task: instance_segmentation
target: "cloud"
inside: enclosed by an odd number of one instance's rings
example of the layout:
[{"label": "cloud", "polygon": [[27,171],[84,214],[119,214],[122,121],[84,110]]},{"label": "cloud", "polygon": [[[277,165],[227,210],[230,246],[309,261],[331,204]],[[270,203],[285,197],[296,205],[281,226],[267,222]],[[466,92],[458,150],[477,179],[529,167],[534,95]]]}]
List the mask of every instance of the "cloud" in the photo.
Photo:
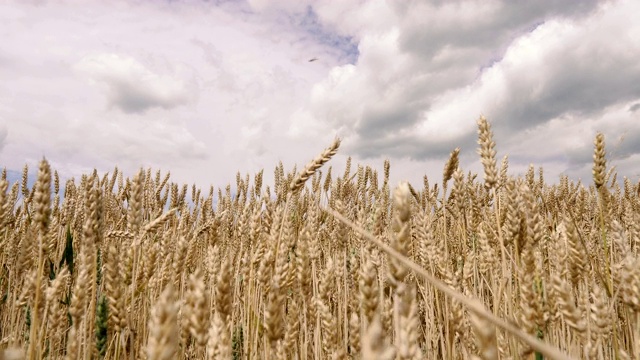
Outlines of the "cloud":
[{"label": "cloud", "polygon": [[[355,62],[359,56],[356,35],[340,31],[327,21],[327,17],[317,12],[322,9],[323,2],[278,0],[276,1],[250,0],[248,3],[252,10],[256,12],[260,18],[267,20],[272,23],[271,27],[273,34],[272,41],[289,41],[292,47],[304,46],[305,56],[305,61],[315,57],[321,62],[336,61],[342,64]],[[334,3],[332,7],[340,7],[343,3]],[[292,36],[282,36],[287,33],[296,35]],[[343,2],[352,5],[347,1]]]},{"label": "cloud", "polygon": [[[474,59],[482,61],[493,55],[498,55],[515,38],[530,31],[546,21],[555,18],[581,18],[591,13],[599,3],[595,0],[583,1],[576,5],[552,0],[544,0],[533,2],[519,3],[508,1],[489,1],[485,2],[469,1],[454,1],[396,2],[394,8],[401,20],[402,35],[399,40],[401,49],[414,54],[418,54],[425,59],[430,59],[448,48],[475,50],[485,59]],[[457,57],[463,63],[467,61],[464,57]]]},{"label": "cloud", "polygon": [[8,131],[6,127],[7,126],[1,126],[0,124],[0,151],[1,153],[6,144],[8,135]]},{"label": "cloud", "polygon": [[[6,21],[0,22],[0,31],[7,33],[0,56],[0,77],[10,79],[11,87],[0,85],[0,97],[7,100],[0,107],[0,118],[6,119],[11,140],[0,154],[0,160],[11,168],[20,169],[25,161],[33,165],[45,155],[63,174],[77,177],[80,171],[109,171],[116,165],[128,174],[142,166],[170,170],[174,180],[219,185],[235,181],[235,171],[252,172],[275,165],[281,160],[289,167],[299,161],[306,161],[334,137],[334,129],[309,138],[306,133],[287,130],[314,121],[309,111],[310,86],[323,78],[332,66],[356,61],[357,47],[350,37],[338,34],[305,6],[298,12],[255,12],[241,2],[214,3],[197,1],[153,2],[118,1],[117,5],[95,2],[80,5],[50,2],[35,6],[17,2],[0,7]],[[309,64],[310,57],[319,57],[318,61]]]},{"label": "cloud", "polygon": [[[638,10],[633,2],[587,1],[579,5],[550,1],[531,3],[450,1],[394,2],[386,22],[357,29],[360,56],[355,64],[335,67],[323,81],[315,85],[312,94],[313,116],[328,127],[341,128],[347,137],[348,149],[362,158],[392,157],[424,161],[435,157],[444,160],[453,147],[461,146],[465,157],[474,158],[476,146],[476,119],[483,113],[492,122],[500,154],[513,153],[512,160],[520,166],[536,161],[552,163],[555,170],[577,168],[590,160],[592,151],[589,147],[598,128],[606,129],[612,137],[620,136],[622,130],[614,131],[604,125],[611,121],[624,125],[628,140],[640,128],[638,121],[629,121],[630,113],[637,112],[640,95],[640,70],[635,59],[640,58],[640,27],[630,14]],[[618,151],[630,157],[639,150],[628,141]],[[570,130],[583,138],[578,146],[571,147],[566,134]],[[539,153],[535,148],[549,141],[556,146]],[[587,151],[585,156],[577,157],[570,155],[578,151]],[[364,7],[378,2],[369,0]],[[589,131],[574,131],[586,127]],[[526,150],[521,143],[530,144]]]},{"label": "cloud", "polygon": [[515,43],[508,51],[501,63],[496,65],[497,71],[502,72],[505,82],[503,102],[496,107],[494,116],[515,129],[525,128],[554,118],[569,113],[586,116],[600,112],[611,105],[640,98],[640,85],[636,80],[640,75],[636,60],[640,53],[640,44],[634,41],[612,42],[609,37],[612,33],[623,37],[634,32],[640,33],[640,27],[631,23],[625,23],[618,17],[607,16],[594,23],[593,19],[585,24],[563,24],[556,22],[545,24],[529,35]]},{"label": "cloud", "polygon": [[34,164],[44,155],[71,173],[97,166],[108,171],[116,164],[129,173],[141,165],[171,169],[175,180],[220,185],[235,181],[235,171],[255,172],[283,161],[285,167],[302,166],[337,135],[344,140],[333,165],[337,169],[346,156],[381,169],[383,158],[390,158],[394,175],[420,182],[424,174],[439,177],[450,150],[461,146],[461,165],[465,170],[482,171],[476,152],[476,119],[483,113],[492,123],[499,156],[509,154],[512,173],[524,172],[529,164],[543,165],[550,179],[561,173],[589,177],[594,133],[604,131],[611,163],[640,170],[631,160],[638,158],[640,92],[633,80],[639,78],[638,69],[640,27],[632,16],[640,10],[633,1],[583,1],[578,4],[548,0],[532,2],[479,1],[285,0],[140,2],[121,0],[117,6],[96,2],[81,5],[49,2],[34,6],[19,2],[0,6],[0,30],[6,35],[0,55],[0,77],[10,80],[0,87],[0,118],[7,120],[0,161],[17,170],[25,159]]},{"label": "cloud", "polygon": [[161,75],[150,70],[138,61],[129,56],[114,54],[99,54],[85,57],[75,66],[94,82],[105,85],[108,99],[110,106],[116,107],[127,113],[142,113],[151,108],[157,107],[165,109],[170,109],[187,104],[191,97],[184,80],[167,75]]}]

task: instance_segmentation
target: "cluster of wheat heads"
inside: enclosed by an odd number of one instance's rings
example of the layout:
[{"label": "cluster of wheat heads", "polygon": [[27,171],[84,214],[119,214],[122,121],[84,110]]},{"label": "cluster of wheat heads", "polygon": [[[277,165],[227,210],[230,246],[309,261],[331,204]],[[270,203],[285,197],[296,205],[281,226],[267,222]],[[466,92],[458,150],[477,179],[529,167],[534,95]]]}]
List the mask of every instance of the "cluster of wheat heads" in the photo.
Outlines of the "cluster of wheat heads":
[{"label": "cluster of wheat heads", "polygon": [[621,188],[612,169],[607,170],[604,137],[596,136],[592,185],[582,185],[562,176],[557,184],[546,184],[540,168],[537,178],[533,166],[524,177],[508,176],[506,156],[499,167],[489,122],[479,118],[479,151],[485,171],[483,181],[461,169],[456,148],[444,168],[441,186],[430,186],[426,176],[420,190],[405,182],[390,189],[388,161],[380,182],[377,171],[360,165],[353,174],[349,158],[343,175],[332,177],[330,166],[324,176],[320,169],[338,151],[338,139],[300,172],[285,172],[281,163],[276,167],[273,188],[262,186],[263,171],[251,178],[237,174],[235,194],[230,186],[205,195],[193,185],[188,199],[189,186],[169,182],[170,175],[141,170],[130,179],[117,170],[101,177],[95,172],[67,182],[62,201],[58,176],[43,159],[33,188],[27,187],[27,166],[22,181],[9,187],[5,172],[0,180],[0,359],[432,359],[526,359],[531,358],[640,359],[640,187],[625,179]]}]

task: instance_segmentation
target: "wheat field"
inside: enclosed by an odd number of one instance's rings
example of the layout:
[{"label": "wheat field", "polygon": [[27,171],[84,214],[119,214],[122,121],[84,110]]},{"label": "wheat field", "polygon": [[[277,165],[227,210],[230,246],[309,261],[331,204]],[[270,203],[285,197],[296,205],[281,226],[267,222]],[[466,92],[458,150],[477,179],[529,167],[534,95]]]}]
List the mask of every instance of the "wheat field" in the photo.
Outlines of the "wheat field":
[{"label": "wheat field", "polygon": [[478,121],[478,152],[484,168],[481,178],[460,168],[457,149],[453,150],[438,183],[425,176],[423,184],[389,184],[390,163],[385,161],[382,175],[368,166],[352,166],[349,157],[344,174],[333,174],[328,163],[341,146],[338,139],[300,171],[285,171],[281,163],[275,168],[273,185],[263,186],[263,171],[253,176],[237,174],[235,187],[202,190],[170,181],[170,174],[143,168],[130,179],[116,169],[108,174],[91,173],[65,183],[62,199],[58,174],[42,159],[34,187],[27,187],[28,169],[25,165],[22,182],[8,184],[5,171],[0,182],[0,359],[570,359],[640,359],[640,186],[625,178],[619,183],[614,169],[607,167],[604,137],[598,133],[594,143],[593,182],[582,184],[562,176],[557,183],[546,183],[541,169],[530,168],[524,177],[509,176],[507,157],[498,164],[491,126],[483,116]]}]

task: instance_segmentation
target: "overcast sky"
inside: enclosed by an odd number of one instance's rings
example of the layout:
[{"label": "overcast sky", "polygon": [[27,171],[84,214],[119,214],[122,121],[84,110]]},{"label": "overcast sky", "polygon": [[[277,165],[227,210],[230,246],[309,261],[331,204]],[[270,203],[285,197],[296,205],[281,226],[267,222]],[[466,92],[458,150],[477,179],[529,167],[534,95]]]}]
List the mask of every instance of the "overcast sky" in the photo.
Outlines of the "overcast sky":
[{"label": "overcast sky", "polygon": [[443,166],[451,149],[461,147],[461,168],[481,172],[476,141],[476,119],[483,113],[493,125],[498,159],[509,154],[511,174],[523,173],[530,163],[544,168],[547,180],[555,182],[562,173],[591,184],[593,139],[597,131],[605,133],[610,165],[616,165],[620,175],[639,181],[640,166],[640,1],[416,1],[345,0],[151,1],[20,1],[0,3],[0,165],[18,173],[26,162],[34,169],[44,155],[64,177],[77,177],[96,168],[103,174],[117,166],[130,176],[140,166],[171,171],[175,181],[222,187],[235,181],[236,172],[254,174],[264,167],[267,182],[280,159],[288,170],[296,163],[299,169],[338,136],[344,140],[338,156],[332,163],[337,170],[343,169],[346,157],[381,170],[384,158],[391,159],[392,181],[407,180],[421,187],[423,174],[440,183]]}]

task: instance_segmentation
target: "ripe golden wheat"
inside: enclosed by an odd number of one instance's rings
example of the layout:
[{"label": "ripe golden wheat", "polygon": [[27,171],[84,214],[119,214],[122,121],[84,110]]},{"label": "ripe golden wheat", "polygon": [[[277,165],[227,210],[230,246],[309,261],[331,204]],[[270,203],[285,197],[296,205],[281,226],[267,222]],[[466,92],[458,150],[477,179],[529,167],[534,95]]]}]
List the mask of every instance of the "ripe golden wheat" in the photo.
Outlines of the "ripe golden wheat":
[{"label": "ripe golden wheat", "polygon": [[180,185],[169,181],[171,175],[146,169],[126,179],[119,170],[99,177],[97,171],[67,182],[62,200],[58,175],[42,160],[34,187],[28,188],[26,165],[21,183],[8,184],[5,171],[0,180],[0,359],[525,359],[543,356],[552,359],[639,359],[640,347],[640,186],[625,178],[621,187],[613,170],[607,170],[604,136],[597,134],[594,152],[593,185],[577,183],[562,175],[558,184],[547,184],[540,168],[538,179],[532,166],[524,177],[508,176],[506,156],[498,167],[492,130],[484,116],[478,120],[479,152],[485,170],[482,183],[459,167],[457,147],[444,167],[441,185],[403,183],[393,187],[389,184],[390,163],[385,161],[382,179],[372,167],[360,166],[352,174],[350,158],[343,175],[332,178],[330,166],[323,176],[321,168],[338,152],[338,138],[298,174],[277,165],[273,187],[262,187],[262,171],[252,178],[237,173],[234,196],[230,185],[204,195],[196,186]]}]

